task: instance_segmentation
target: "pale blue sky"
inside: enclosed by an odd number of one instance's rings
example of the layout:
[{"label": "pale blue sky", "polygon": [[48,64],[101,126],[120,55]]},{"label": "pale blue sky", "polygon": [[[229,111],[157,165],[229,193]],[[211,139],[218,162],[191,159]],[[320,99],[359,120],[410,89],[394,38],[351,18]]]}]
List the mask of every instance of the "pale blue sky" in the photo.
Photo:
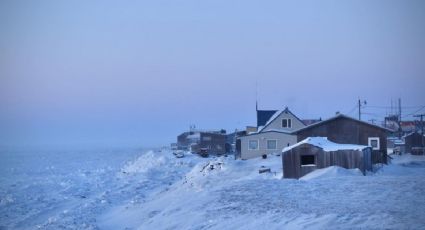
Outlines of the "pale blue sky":
[{"label": "pale blue sky", "polygon": [[[338,111],[355,115],[353,108],[358,97],[367,100],[369,105],[389,106],[392,100],[401,97],[404,106],[425,106],[425,1],[149,1],[53,1],[0,1],[0,145],[81,145],[85,144],[110,145],[154,146],[175,141],[176,135],[195,123],[200,128],[224,128],[230,130],[255,124],[255,86],[258,81],[258,98],[261,109],[280,109],[287,106],[301,118],[326,118]],[[387,109],[366,108],[366,112],[373,113],[364,119],[382,119]],[[414,112],[416,107],[405,109],[406,114]]]}]

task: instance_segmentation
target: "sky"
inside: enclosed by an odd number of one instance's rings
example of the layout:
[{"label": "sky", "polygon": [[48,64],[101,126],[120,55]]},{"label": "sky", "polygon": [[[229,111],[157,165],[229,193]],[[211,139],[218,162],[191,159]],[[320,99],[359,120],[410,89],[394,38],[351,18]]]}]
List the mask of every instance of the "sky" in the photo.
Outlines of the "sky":
[{"label": "sky", "polygon": [[336,1],[197,1],[193,0],[183,1],[5,1],[0,1],[0,146],[136,146],[147,147],[165,145],[176,141],[176,136],[193,125],[201,129],[225,129],[230,132],[256,123],[255,104],[257,100],[260,109],[282,109],[288,106],[291,111],[303,119],[332,117],[336,112],[357,116],[356,104],[358,99],[368,102],[362,109],[364,120],[380,120],[391,111],[391,103],[401,98],[403,119],[412,119],[412,114],[425,112],[425,2],[409,0]]}]

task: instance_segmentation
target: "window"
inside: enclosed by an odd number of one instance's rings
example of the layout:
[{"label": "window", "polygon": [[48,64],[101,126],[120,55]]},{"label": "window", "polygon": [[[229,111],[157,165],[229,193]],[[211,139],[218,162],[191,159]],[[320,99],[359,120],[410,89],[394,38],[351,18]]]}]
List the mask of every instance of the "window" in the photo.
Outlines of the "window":
[{"label": "window", "polygon": [[379,137],[369,137],[368,140],[368,146],[372,147],[373,150],[379,150],[380,148],[380,141]]},{"label": "window", "polygon": [[204,141],[211,141],[212,140],[211,136],[203,136],[202,139]]},{"label": "window", "polygon": [[315,165],[315,156],[313,155],[302,155],[301,158],[301,166],[311,166]]},{"label": "window", "polygon": [[276,150],[277,148],[277,140],[267,140],[267,149],[270,150]]},{"label": "window", "polygon": [[248,149],[251,150],[257,150],[258,148],[258,140],[249,140],[249,144]]},{"label": "window", "polygon": [[292,126],[292,120],[288,118],[289,119],[282,119],[282,128],[291,128]]}]

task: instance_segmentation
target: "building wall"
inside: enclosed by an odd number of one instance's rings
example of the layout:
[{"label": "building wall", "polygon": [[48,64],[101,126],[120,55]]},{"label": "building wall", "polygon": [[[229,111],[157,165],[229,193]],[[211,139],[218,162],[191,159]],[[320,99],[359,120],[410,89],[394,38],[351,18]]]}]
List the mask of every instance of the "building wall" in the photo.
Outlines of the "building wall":
[{"label": "building wall", "polygon": [[[283,148],[296,143],[297,136],[284,133],[274,132],[266,132],[262,133],[251,135],[240,137],[240,159],[249,159],[257,157],[261,157],[263,154],[267,154],[276,153],[280,154]],[[259,146],[258,150],[249,150],[248,146],[249,144],[249,140],[258,140]],[[277,140],[277,149],[273,150],[267,150],[267,140]]]},{"label": "building wall", "polygon": [[226,152],[225,146],[226,142],[226,135],[221,134],[209,133],[200,133],[200,141],[198,145],[196,146],[199,148],[204,148],[208,149],[208,153],[210,154],[217,155],[225,154]]},{"label": "building wall", "polygon": [[412,147],[422,147],[423,142],[422,144],[423,139],[425,139],[421,134],[417,133],[413,133],[405,137],[405,149],[406,153],[411,153]]},{"label": "building wall", "polygon": [[[275,130],[281,130],[290,132],[301,128],[306,126],[303,123],[291,113],[286,111],[284,111],[273,121],[266,127],[262,130],[262,132],[266,131]],[[292,125],[291,128],[283,128],[282,125],[282,119],[291,119],[292,121],[291,120]]]},{"label": "building wall", "polygon": [[303,140],[308,137],[315,137],[317,136],[328,137],[328,141],[329,140],[336,143],[345,144],[349,144],[368,145],[368,137],[378,137],[379,139],[380,146],[379,150],[372,150],[372,163],[387,163],[387,135],[385,130],[365,124],[356,121],[348,118],[341,117],[336,119],[308,129],[297,132],[297,140],[299,141]]},{"label": "building wall", "polygon": [[187,136],[191,133],[187,132],[185,132],[177,136],[177,148],[181,150],[187,150],[189,145],[190,144],[188,138],[187,140]]},{"label": "building wall", "polygon": [[[356,168],[360,169],[364,174],[366,170],[372,170],[371,148],[367,148],[362,151],[356,150],[340,150],[327,152],[320,148],[309,144],[303,144],[292,149],[282,154],[282,162],[284,173],[284,178],[295,178],[297,179],[317,169],[333,166],[338,166],[349,169]],[[301,155],[311,155],[315,156],[315,165],[301,166]]]}]

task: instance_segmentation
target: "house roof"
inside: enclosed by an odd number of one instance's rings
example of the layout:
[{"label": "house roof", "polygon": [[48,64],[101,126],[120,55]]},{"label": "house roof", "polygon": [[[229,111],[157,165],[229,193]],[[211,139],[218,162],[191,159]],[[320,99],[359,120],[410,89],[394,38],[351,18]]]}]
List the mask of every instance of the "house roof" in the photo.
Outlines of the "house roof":
[{"label": "house roof", "polygon": [[368,146],[351,144],[340,144],[332,142],[327,139],[327,137],[309,137],[291,146],[285,147],[281,152],[285,152],[289,151],[294,148],[304,144],[308,144],[321,148],[325,151],[330,152],[328,151],[349,150],[362,150],[369,147]]},{"label": "house roof", "polygon": [[243,138],[244,137],[258,135],[266,133],[274,133],[272,132],[276,133],[287,134],[292,135],[292,132],[288,131],[278,130],[273,130],[275,129],[271,130],[270,130],[262,132],[256,132],[252,133],[242,136],[238,137],[241,138]]},{"label": "house roof", "polygon": [[307,126],[321,121],[323,120],[319,119],[303,119],[302,122],[305,123],[303,124]]},{"label": "house roof", "polygon": [[277,111],[278,110],[257,110],[257,127],[264,126],[267,122]]},{"label": "house roof", "polygon": [[386,131],[393,132],[395,131],[381,126],[380,126],[356,119],[342,114],[339,114],[326,120],[324,120],[302,128],[295,131],[294,132],[295,134],[301,131],[307,130],[312,128],[315,127],[319,126],[337,119],[343,118],[358,122],[366,125],[381,129]]},{"label": "house roof", "polygon": [[[412,131],[414,132],[411,132],[407,134],[406,134],[401,138],[405,138],[413,135],[417,135],[421,136],[422,135],[418,132],[416,131]],[[423,136],[425,136],[424,134]]]},{"label": "house roof", "polygon": [[265,124],[265,125],[260,128],[258,132],[261,132],[263,130],[275,120],[284,112],[292,114],[293,116],[303,124],[304,124],[302,120],[300,119],[294,114],[286,107],[284,110],[278,111],[273,114]]}]

